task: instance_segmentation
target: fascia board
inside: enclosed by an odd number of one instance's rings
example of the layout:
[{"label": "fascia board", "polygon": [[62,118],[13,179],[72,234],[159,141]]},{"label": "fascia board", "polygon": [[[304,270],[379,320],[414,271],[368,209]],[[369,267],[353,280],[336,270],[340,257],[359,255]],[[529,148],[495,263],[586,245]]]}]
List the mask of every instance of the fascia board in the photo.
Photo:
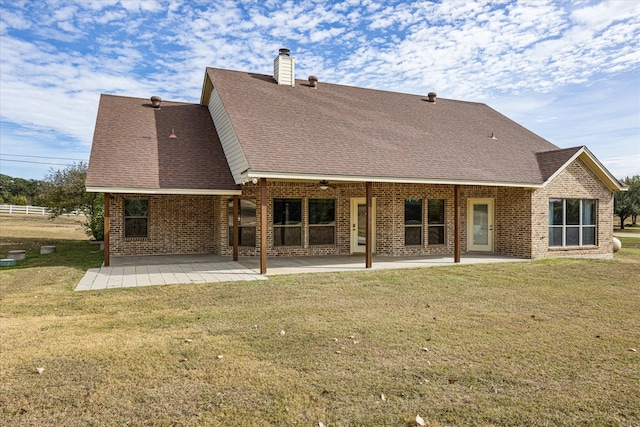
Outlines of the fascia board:
[{"label": "fascia board", "polygon": [[402,183],[425,184],[460,185],[493,186],[498,187],[537,188],[542,188],[542,184],[528,183],[500,182],[488,181],[455,180],[445,179],[421,179],[401,177],[385,177],[363,176],[328,175],[312,174],[294,174],[271,172],[262,172],[249,170],[244,173],[248,180],[254,178],[261,178],[287,180],[314,181],[326,180],[334,182],[354,182],[361,183],[365,182],[386,183]]},{"label": "fascia board", "polygon": [[140,194],[163,195],[241,195],[243,191],[239,190],[203,189],[174,189],[152,188],[141,188],[119,187],[86,187],[86,192],[112,193],[129,194]]}]

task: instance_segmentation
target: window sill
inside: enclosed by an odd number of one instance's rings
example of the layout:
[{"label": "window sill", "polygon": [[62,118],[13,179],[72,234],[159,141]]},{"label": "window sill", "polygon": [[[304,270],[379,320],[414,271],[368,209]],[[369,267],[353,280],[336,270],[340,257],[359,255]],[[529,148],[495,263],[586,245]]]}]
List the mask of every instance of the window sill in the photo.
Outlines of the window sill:
[{"label": "window sill", "polygon": [[555,247],[548,247],[549,252],[550,251],[566,251],[585,250],[590,250],[597,249],[600,247],[596,245],[590,245],[588,246],[575,246]]}]

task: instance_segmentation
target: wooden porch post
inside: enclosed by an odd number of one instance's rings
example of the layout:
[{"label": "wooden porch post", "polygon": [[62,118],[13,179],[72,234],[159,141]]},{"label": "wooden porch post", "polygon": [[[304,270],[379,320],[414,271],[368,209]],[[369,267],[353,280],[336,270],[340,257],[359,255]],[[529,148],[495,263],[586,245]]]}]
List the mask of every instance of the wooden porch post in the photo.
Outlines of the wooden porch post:
[{"label": "wooden porch post", "polygon": [[461,250],[460,227],[460,186],[455,184],[454,189],[454,263],[460,263]]},{"label": "wooden porch post", "polygon": [[239,214],[239,198],[236,194],[233,197],[233,261],[238,261],[239,257],[239,252],[238,248],[239,244],[239,218],[238,212]]},{"label": "wooden porch post", "polygon": [[373,232],[372,221],[373,221],[372,214],[372,182],[366,182],[366,248],[366,257],[366,268],[372,268],[372,237]]},{"label": "wooden porch post", "polygon": [[104,245],[104,250],[103,254],[104,258],[104,266],[108,267],[110,264],[110,246],[109,242],[110,228],[110,205],[111,193],[104,193],[104,235],[103,239]]},{"label": "wooden porch post", "polygon": [[259,184],[260,186],[260,274],[267,274],[267,182],[266,178],[260,178]]}]

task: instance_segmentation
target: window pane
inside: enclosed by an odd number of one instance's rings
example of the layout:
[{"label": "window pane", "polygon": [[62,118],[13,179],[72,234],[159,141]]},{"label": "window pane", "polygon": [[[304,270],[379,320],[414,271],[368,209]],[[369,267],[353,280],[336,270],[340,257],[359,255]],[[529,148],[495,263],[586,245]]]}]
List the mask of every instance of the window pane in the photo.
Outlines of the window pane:
[{"label": "window pane", "polygon": [[549,204],[549,225],[563,225],[563,199],[550,199]]},{"label": "window pane", "polygon": [[[247,226],[245,227],[239,227],[239,246],[255,247],[256,243],[256,226]],[[233,228],[231,225],[229,228],[229,240],[228,245],[231,246],[233,245]]]},{"label": "window pane", "polygon": [[436,245],[445,244],[445,226],[428,226],[428,245]]},{"label": "window pane", "polygon": [[409,198],[405,200],[405,225],[422,225],[422,199]]},{"label": "window pane", "polygon": [[582,243],[584,245],[595,245],[596,243],[596,228],[594,227],[588,226],[590,227],[585,227],[583,228]]},{"label": "window pane", "polygon": [[278,225],[298,225],[302,223],[301,203],[301,199],[274,199],[274,207],[273,224]]},{"label": "window pane", "polygon": [[580,225],[580,199],[566,199],[566,225]]},{"label": "window pane", "polygon": [[125,218],[125,237],[147,237],[147,218]]},{"label": "window pane", "polygon": [[583,207],[582,214],[582,225],[596,225],[596,200],[582,200]]},{"label": "window pane", "polygon": [[309,199],[309,224],[335,224],[335,199]]},{"label": "window pane", "polygon": [[301,246],[301,227],[274,227],[274,246]]},{"label": "window pane", "polygon": [[310,226],[309,229],[309,245],[335,245],[335,226]]},{"label": "window pane", "polygon": [[[239,199],[239,226],[256,226],[256,199]],[[228,204],[228,217],[229,225],[232,226],[233,224],[233,199],[229,199]]]},{"label": "window pane", "polygon": [[566,241],[565,245],[568,246],[578,246],[579,244],[580,232],[580,227],[566,227]]},{"label": "window pane", "polygon": [[488,204],[473,204],[473,233],[471,238],[474,245],[487,245],[488,243],[489,231],[488,214]]},{"label": "window pane", "polygon": [[124,207],[125,209],[125,217],[148,217],[148,199],[125,199]]},{"label": "window pane", "polygon": [[550,227],[549,230],[549,246],[562,246],[562,234],[563,228],[561,227]]},{"label": "window pane", "polygon": [[445,224],[445,199],[429,199],[428,202],[428,224]]},{"label": "window pane", "polygon": [[405,227],[405,246],[419,245],[423,244],[422,243],[422,226],[416,227]]}]

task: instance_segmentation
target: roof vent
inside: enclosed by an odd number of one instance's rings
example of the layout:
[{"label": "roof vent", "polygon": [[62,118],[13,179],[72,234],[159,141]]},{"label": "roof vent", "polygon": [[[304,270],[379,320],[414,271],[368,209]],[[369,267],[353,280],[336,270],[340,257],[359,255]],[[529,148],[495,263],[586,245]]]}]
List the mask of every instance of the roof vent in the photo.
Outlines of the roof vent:
[{"label": "roof vent", "polygon": [[309,84],[312,88],[317,89],[318,79],[318,77],[313,75],[308,77]]},{"label": "roof vent", "polygon": [[279,85],[295,86],[295,69],[294,58],[290,56],[290,50],[285,48],[279,49],[279,55],[274,60],[274,72],[273,77]]},{"label": "roof vent", "polygon": [[434,92],[429,92],[428,95],[428,102],[430,102],[435,103],[436,101],[437,94]]},{"label": "roof vent", "polygon": [[161,105],[162,100],[160,96],[153,96],[150,98],[152,105],[152,107],[155,108],[160,108],[160,103]]}]

